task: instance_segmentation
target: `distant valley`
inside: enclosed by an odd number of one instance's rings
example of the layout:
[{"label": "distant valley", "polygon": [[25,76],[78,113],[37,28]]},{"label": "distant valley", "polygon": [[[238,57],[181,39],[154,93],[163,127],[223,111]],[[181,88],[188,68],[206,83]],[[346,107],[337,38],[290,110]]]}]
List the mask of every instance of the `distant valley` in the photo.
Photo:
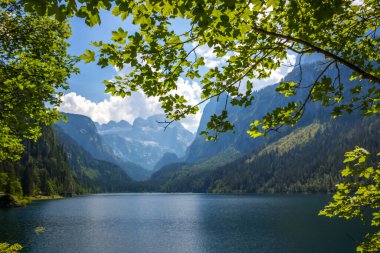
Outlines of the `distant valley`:
[{"label": "distant valley", "polygon": [[[284,128],[278,133],[272,133],[266,138],[251,139],[247,134],[249,123],[256,119],[260,119],[267,111],[286,104],[294,99],[300,101],[307,95],[305,91],[301,91],[294,97],[286,98],[275,92],[276,84],[254,93],[255,99],[250,107],[244,108],[229,106],[230,119],[235,125],[235,133],[226,133],[221,135],[217,142],[207,142],[198,134],[205,129],[210,116],[220,113],[224,108],[224,104],[213,99],[205,107],[198,131],[195,137],[178,123],[171,125],[164,133],[157,122],[165,119],[162,114],[145,119],[137,118],[133,124],[123,121],[100,125],[95,123],[97,135],[93,140],[102,140],[102,144],[115,161],[128,161],[142,167],[134,167],[135,171],[149,170],[149,177],[136,178],[130,170],[125,170],[132,178],[146,181],[139,184],[139,190],[173,192],[331,192],[340,178],[339,173],[344,152],[359,144],[373,150],[379,147],[380,122],[373,118],[363,120],[357,112],[334,120],[329,115],[331,109],[317,104],[310,104],[298,126]],[[302,70],[308,74],[303,77],[304,84],[312,82],[321,67],[320,58],[310,57]],[[294,69],[283,81],[294,81],[300,79],[300,70]],[[349,82],[350,71],[346,70],[341,75],[344,82]],[[332,76],[335,70],[331,68],[326,73]],[[68,115],[70,123],[70,118],[80,116]],[[225,101],[222,94],[219,100]]]},{"label": "distant valley", "polygon": [[[163,163],[162,159],[169,157],[170,161],[177,161],[179,157],[183,157],[187,147],[194,138],[193,134],[185,129],[180,123],[175,122],[169,126],[166,130],[156,122],[163,119],[163,115],[152,116],[144,120],[140,118],[136,119],[132,125],[125,121],[117,122],[112,121],[107,124],[99,125],[86,116],[71,114],[64,114],[67,118],[67,122],[62,121],[58,122],[56,126],[69,136],[94,157],[116,164],[134,179],[139,181],[146,180],[155,169],[157,169],[156,164]],[[63,145],[66,140],[62,139]]]}]

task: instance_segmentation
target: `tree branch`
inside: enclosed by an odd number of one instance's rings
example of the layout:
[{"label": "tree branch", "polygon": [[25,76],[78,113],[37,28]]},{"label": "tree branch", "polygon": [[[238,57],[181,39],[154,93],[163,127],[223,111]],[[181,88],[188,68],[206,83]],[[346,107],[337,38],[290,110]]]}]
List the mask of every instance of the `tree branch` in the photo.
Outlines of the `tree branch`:
[{"label": "tree branch", "polygon": [[359,74],[364,78],[380,84],[380,77],[375,76],[367,72],[359,67],[348,61],[339,56],[334,54],[307,41],[297,38],[295,38],[291,36],[269,31],[266,30],[258,27],[254,27],[253,29],[258,32],[259,32],[272,36],[290,41],[293,41],[304,45],[314,50],[315,51],[323,54],[329,58],[331,58],[346,66]]}]

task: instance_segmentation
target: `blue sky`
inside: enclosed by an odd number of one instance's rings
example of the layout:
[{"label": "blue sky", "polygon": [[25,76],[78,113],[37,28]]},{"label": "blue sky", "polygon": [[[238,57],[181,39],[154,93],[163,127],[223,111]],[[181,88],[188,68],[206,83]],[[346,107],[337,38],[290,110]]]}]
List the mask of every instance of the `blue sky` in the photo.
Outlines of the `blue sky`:
[{"label": "blue sky", "polygon": [[[83,19],[73,18],[70,21],[72,29],[72,36],[69,40],[70,46],[69,53],[73,55],[81,55],[86,49],[90,48],[90,43],[94,41],[109,41],[112,31],[119,26],[125,26],[121,20],[108,12],[102,12],[102,24],[91,28],[85,24]],[[110,79],[117,73],[112,67],[109,67],[102,69],[94,63],[85,64],[81,61],[78,65],[81,71],[81,73],[72,77],[69,82],[71,87],[70,92],[74,92],[89,99],[94,102],[100,102],[109,97],[104,92],[104,87],[103,80]],[[129,25],[129,30],[134,29],[134,26]]]},{"label": "blue sky", "polygon": [[[73,76],[69,81],[70,89],[66,91],[60,110],[66,112],[81,114],[88,116],[98,123],[106,123],[111,120],[119,121],[126,120],[131,123],[138,117],[146,118],[153,115],[162,113],[158,99],[154,98],[148,98],[141,93],[136,93],[131,96],[124,99],[117,97],[113,97],[105,93],[105,87],[102,80],[111,80],[118,72],[113,67],[101,68],[94,63],[86,64],[79,62],[77,66],[80,68],[80,74]],[[122,27],[130,33],[136,31],[136,27],[132,25],[130,20],[121,21],[119,17],[115,17],[109,12],[103,11],[101,14],[102,24],[91,28],[86,25],[83,19],[75,18],[70,19],[70,23],[72,28],[72,36],[69,40],[70,45],[69,49],[69,53],[73,55],[81,55],[86,49],[91,48],[90,43],[94,41],[109,41],[113,30],[117,30],[118,27]],[[189,101],[196,104],[200,98],[200,88],[198,84],[181,79],[179,83],[180,90],[188,95]],[[200,114],[191,116],[181,122],[190,131],[195,132],[201,116]],[[186,22],[182,21],[176,21],[173,26],[175,30],[181,31],[186,28]]]},{"label": "blue sky", "polygon": [[[102,69],[94,63],[86,64],[81,62],[77,65],[80,69],[80,74],[74,76],[69,80],[70,88],[65,94],[60,110],[66,112],[81,114],[88,116],[93,120],[100,123],[106,123],[111,120],[117,121],[126,120],[131,123],[138,117],[146,118],[153,115],[162,114],[162,110],[157,98],[148,98],[140,92],[135,93],[130,97],[123,99],[119,97],[112,97],[104,92],[105,88],[102,80],[109,80],[119,73],[112,67],[107,67]],[[87,49],[91,47],[90,43],[94,41],[109,41],[113,30],[121,27],[131,33],[136,31],[136,27],[131,24],[130,19],[122,21],[118,17],[114,17],[110,12],[103,11],[101,14],[102,24],[91,28],[85,24],[83,19],[73,18],[69,21],[72,27],[72,36],[69,40],[70,46],[69,53],[75,55],[80,55]],[[201,87],[199,83],[181,78],[177,83],[177,92],[183,95],[191,104],[195,104],[200,101],[201,91]],[[211,49],[206,46],[202,46],[197,49],[197,54],[205,57],[206,67],[211,68],[221,65],[225,59],[217,58]],[[272,77],[267,80],[256,82],[258,89],[277,82],[292,69],[284,67],[273,73]],[[202,111],[196,115],[192,115],[181,121],[181,122],[189,131],[196,132],[201,116]],[[189,29],[188,23],[183,20],[177,20],[173,22],[173,29],[177,32],[184,31]],[[292,56],[292,62],[296,57]]]}]

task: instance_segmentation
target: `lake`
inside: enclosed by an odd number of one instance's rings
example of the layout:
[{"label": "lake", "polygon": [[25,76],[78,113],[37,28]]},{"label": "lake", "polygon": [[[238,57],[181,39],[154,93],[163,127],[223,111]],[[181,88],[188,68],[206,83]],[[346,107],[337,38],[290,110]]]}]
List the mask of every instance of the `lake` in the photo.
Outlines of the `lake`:
[{"label": "lake", "polygon": [[[30,206],[4,210],[0,210],[0,241],[19,242],[25,247],[25,252],[58,253],[86,253],[109,252],[154,253],[209,252],[222,253],[243,252],[274,253],[321,252],[326,253],[355,252],[355,247],[361,239],[362,232],[360,224],[337,219],[331,219],[317,216],[318,211],[330,200],[331,196],[321,195],[220,195],[198,194],[96,194],[64,199],[33,202]],[[37,235],[34,230],[39,226],[45,227],[45,232]]]}]

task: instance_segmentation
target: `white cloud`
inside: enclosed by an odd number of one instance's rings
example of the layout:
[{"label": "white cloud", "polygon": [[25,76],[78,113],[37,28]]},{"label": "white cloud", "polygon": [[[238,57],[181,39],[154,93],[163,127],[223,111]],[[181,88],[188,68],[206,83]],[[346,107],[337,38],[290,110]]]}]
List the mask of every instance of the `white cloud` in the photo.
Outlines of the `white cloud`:
[{"label": "white cloud", "polygon": [[[112,96],[98,103],[93,102],[84,97],[73,92],[72,92],[62,96],[62,102],[59,108],[60,111],[70,113],[80,114],[88,116],[94,121],[103,124],[112,120],[116,121],[125,120],[131,123],[138,117],[146,118],[153,115],[162,114],[161,104],[159,103],[158,98],[148,97],[141,92],[135,92],[129,97],[122,98],[120,97]],[[201,89],[198,83],[193,82],[180,78],[177,83],[177,89],[175,93],[182,95],[193,105],[198,103],[200,101]],[[185,128],[193,132],[196,132],[201,116],[201,112],[196,115],[191,115],[181,121]]]},{"label": "white cloud", "polygon": [[186,118],[179,121],[186,129],[194,133],[197,131],[199,124],[199,123],[201,119],[203,109],[202,111],[202,109],[198,111],[197,114],[193,115],[190,115],[186,117]]},{"label": "white cloud", "polygon": [[[214,68],[221,65],[225,63],[228,58],[228,56],[222,57],[223,58],[217,57],[217,56],[215,52],[214,53],[213,48],[211,48],[206,45],[201,45],[195,49],[196,54],[200,56],[204,57],[205,67],[210,68]],[[196,47],[197,43],[193,43],[192,46],[195,47]]]},{"label": "white cloud", "polygon": [[[259,80],[257,79],[252,80],[255,85],[254,88],[255,90],[259,90],[265,87],[279,82],[283,78],[290,72],[291,72],[296,61],[296,55],[288,53],[287,55],[287,59],[281,61],[281,67],[272,72],[269,78]],[[229,53],[223,57],[217,57],[216,53],[213,50],[213,48],[211,48],[206,45],[203,45],[198,47],[195,51],[197,54],[204,57],[205,67],[210,68],[214,68],[222,65],[226,63],[230,56]],[[196,47],[197,43],[193,43],[191,46]],[[236,52],[234,53],[237,55],[240,53]],[[244,87],[241,87],[241,90],[244,90]],[[266,10],[271,12],[271,9]]]},{"label": "white cloud", "polygon": [[173,91],[172,94],[176,93],[180,95],[183,95],[188,102],[189,104],[194,105],[198,103],[200,101],[201,97],[201,91],[202,91],[200,86],[197,82],[193,81],[191,83],[187,80],[184,79],[180,77],[177,82],[177,90]]},{"label": "white cloud", "polygon": [[[202,90],[200,86],[197,82],[194,81],[190,82],[180,77],[177,82],[177,90],[172,92],[178,94],[183,95],[190,105],[194,105],[198,104],[201,100],[201,94]],[[196,132],[202,115],[202,110],[200,110],[194,115],[189,115],[184,119],[180,120],[180,123],[187,129],[192,132]]]},{"label": "white cloud", "polygon": [[98,103],[93,102],[73,92],[72,92],[62,96],[62,103],[59,108],[60,111],[85,115],[89,117],[94,121],[101,123],[106,123],[112,120],[116,121],[125,120],[132,123],[136,117],[141,117],[145,118],[153,115],[162,113],[162,110],[158,101],[156,98],[148,98],[140,92],[135,92],[132,96],[124,98],[112,96]]},{"label": "white cloud", "polygon": [[291,54],[287,53],[287,59],[281,61],[281,66],[271,73],[271,76],[268,78],[260,80],[255,80],[258,84],[256,88],[254,89],[258,90],[267,86],[273,84],[280,82],[288,73],[292,71],[296,62],[296,56],[295,54]]},{"label": "white cloud", "polygon": [[[281,61],[281,66],[271,73],[271,76],[267,78],[263,79],[252,79],[251,81],[253,84],[253,90],[259,90],[271,85],[275,84],[281,81],[286,75],[292,71],[296,62],[296,59],[297,55],[288,53],[287,55],[287,59]],[[245,92],[246,88],[244,84],[239,88],[240,92]],[[242,83],[247,83],[245,82],[249,79],[245,78]]]}]

